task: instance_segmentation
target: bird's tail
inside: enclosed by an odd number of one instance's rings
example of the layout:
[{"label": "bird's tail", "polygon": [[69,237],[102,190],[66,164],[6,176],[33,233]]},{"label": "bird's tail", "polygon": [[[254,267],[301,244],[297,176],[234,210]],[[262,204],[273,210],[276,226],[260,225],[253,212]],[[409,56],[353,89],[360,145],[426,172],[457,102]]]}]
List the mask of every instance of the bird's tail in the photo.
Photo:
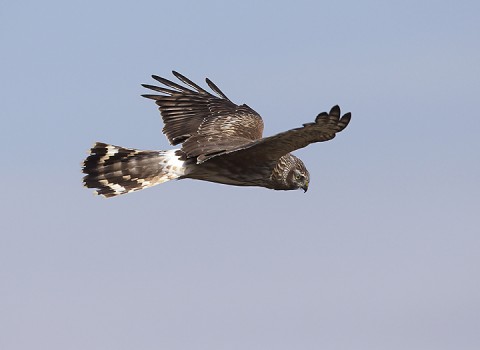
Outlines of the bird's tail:
[{"label": "bird's tail", "polygon": [[83,179],[85,187],[96,189],[96,193],[108,198],[153,186],[182,176],[185,172],[184,162],[181,158],[181,154],[179,150],[160,151],[144,151],[120,147],[97,142],[90,150],[90,154],[83,163],[83,173],[86,174]]}]

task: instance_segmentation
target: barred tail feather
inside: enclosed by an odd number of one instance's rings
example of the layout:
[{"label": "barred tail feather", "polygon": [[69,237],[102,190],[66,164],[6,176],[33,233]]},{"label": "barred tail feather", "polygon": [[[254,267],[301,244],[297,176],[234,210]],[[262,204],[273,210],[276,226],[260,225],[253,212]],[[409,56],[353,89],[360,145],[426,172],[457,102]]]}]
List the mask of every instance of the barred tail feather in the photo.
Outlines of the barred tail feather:
[{"label": "barred tail feather", "polygon": [[185,171],[184,161],[180,160],[181,155],[179,150],[162,151],[144,151],[120,147],[97,142],[90,150],[90,154],[83,163],[83,173],[87,174],[83,178],[84,185],[89,188],[95,188],[97,193],[107,198],[135,191],[156,185],[183,176]]}]

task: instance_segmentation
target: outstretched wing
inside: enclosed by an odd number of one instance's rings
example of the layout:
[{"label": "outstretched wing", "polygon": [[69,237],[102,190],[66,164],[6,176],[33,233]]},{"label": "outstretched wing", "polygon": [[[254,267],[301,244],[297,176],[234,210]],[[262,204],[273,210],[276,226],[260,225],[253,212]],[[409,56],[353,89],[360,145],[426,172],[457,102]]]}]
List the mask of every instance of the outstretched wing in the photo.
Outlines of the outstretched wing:
[{"label": "outstretched wing", "polygon": [[155,100],[159,108],[164,124],[163,132],[172,145],[182,144],[182,149],[188,157],[196,157],[200,160],[250,143],[261,138],[263,131],[263,121],[259,114],[245,104],[239,106],[230,101],[226,95],[212,82],[207,77],[206,81],[209,86],[218,96],[213,95],[177,72],[173,71],[174,75],[182,82],[193,89],[187,88],[164,78],[151,76],[166,87],[161,87],[145,84],[141,84],[146,88],[162,93],[163,95],[146,94],[141,96]]},{"label": "outstretched wing", "polygon": [[[340,110],[339,106],[334,106],[329,113],[323,112],[316,117],[315,122],[303,124],[303,127],[297,128],[255,141],[247,145],[225,152],[235,157],[247,157],[258,162],[275,161],[286,154],[307,146],[312,143],[327,141],[333,139],[337,133],[343,130],[349,124],[351,117],[351,112],[347,113],[340,117]],[[206,160],[212,157],[207,157]]]}]

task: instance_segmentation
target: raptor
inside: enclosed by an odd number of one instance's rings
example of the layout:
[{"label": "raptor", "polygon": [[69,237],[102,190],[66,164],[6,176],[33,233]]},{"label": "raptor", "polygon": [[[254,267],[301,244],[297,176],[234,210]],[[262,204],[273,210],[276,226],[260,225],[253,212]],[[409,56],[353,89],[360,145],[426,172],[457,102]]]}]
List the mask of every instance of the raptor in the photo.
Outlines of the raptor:
[{"label": "raptor", "polygon": [[174,149],[162,151],[132,149],[98,142],[91,148],[90,153],[83,163],[83,182],[86,187],[96,189],[97,193],[107,198],[136,191],[175,179],[194,179],[238,186],[257,186],[277,190],[290,190],[303,189],[306,193],[310,180],[310,175],[303,162],[291,153],[312,143],[327,141],[332,139],[347,126],[351,118],[351,113],[347,113],[342,116],[338,106],[332,107],[329,112],[322,112],[316,117],[314,122],[304,124],[300,127],[268,137],[263,137],[264,124],[260,115],[247,105],[236,105],[211,81],[207,77],[206,82],[214,94],[209,92],[174,70],[173,74],[184,86],[159,76],[152,76],[161,86],[142,84],[142,86],[157,93],[141,95],[156,102],[159,108],[164,124],[163,131],[171,145],[179,147]]}]

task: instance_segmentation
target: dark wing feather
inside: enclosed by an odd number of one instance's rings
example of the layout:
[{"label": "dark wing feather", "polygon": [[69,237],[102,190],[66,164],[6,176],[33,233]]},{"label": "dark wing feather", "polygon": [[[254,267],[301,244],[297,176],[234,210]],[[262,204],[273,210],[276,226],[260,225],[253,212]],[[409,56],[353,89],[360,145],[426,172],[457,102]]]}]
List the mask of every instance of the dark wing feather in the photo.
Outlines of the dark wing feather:
[{"label": "dark wing feather", "polygon": [[234,113],[228,113],[215,118],[206,118],[199,128],[197,134],[190,137],[183,143],[182,150],[186,153],[188,157],[198,157],[198,161],[200,162],[209,158],[213,155],[218,155],[237,148],[251,143],[256,140],[261,139],[263,128],[263,123],[259,122],[259,117],[249,106],[243,105],[237,107]]},{"label": "dark wing feather", "polygon": [[[275,161],[286,154],[307,146],[312,143],[327,141],[333,139],[337,133],[341,131],[349,124],[351,117],[351,113],[347,113],[340,117],[340,107],[334,106],[329,113],[324,112],[319,114],[313,123],[302,124],[304,126],[261,139],[244,146],[224,152],[236,157],[245,157],[260,162]],[[204,160],[207,160],[212,157],[208,157]]]},{"label": "dark wing feather", "polygon": [[230,101],[224,93],[210,80],[206,79],[208,85],[218,96],[213,95],[174,70],[173,74],[182,82],[191,88],[184,87],[167,79],[156,76],[152,77],[166,87],[161,87],[143,84],[145,88],[162,93],[164,95],[154,95],[150,94],[141,96],[155,100],[161,113],[165,125],[162,131],[172,145],[183,143],[182,150],[190,157],[197,157],[202,159],[214,154],[218,154],[247,144],[262,137],[263,129],[263,122],[259,114],[246,105],[239,106]]}]

